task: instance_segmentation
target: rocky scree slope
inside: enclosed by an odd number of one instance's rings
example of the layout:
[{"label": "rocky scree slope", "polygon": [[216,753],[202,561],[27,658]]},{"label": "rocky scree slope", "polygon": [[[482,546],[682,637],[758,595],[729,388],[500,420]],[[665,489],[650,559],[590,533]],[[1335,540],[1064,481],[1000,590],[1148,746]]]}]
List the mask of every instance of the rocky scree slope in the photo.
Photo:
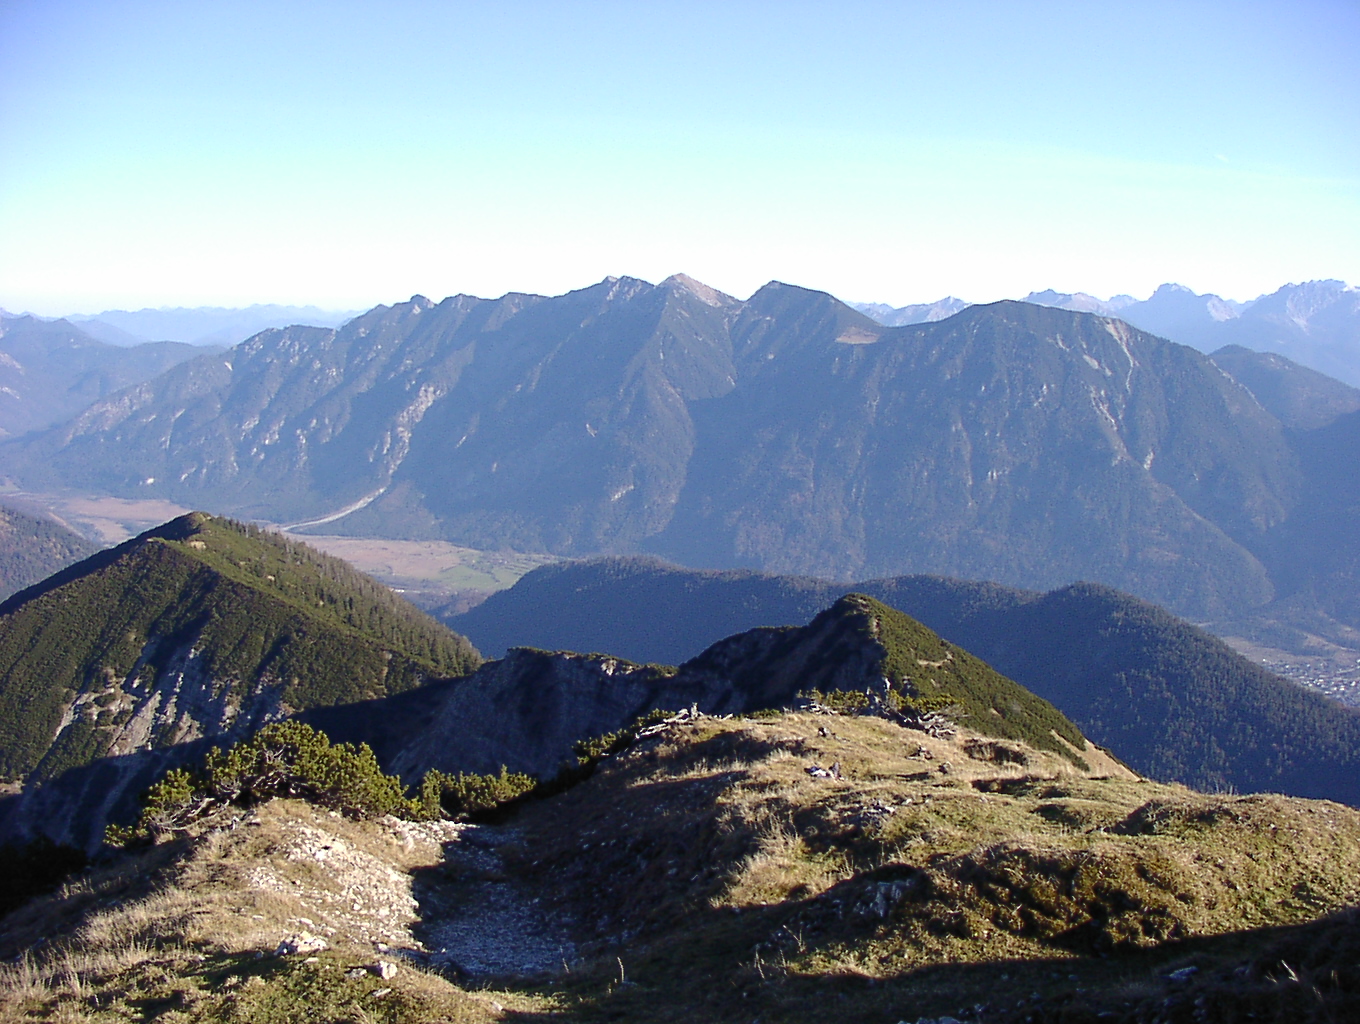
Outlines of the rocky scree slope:
[{"label": "rocky scree slope", "polygon": [[610,656],[518,649],[448,687],[442,706],[387,766],[412,784],[430,770],[489,773],[502,766],[546,779],[573,762],[573,743],[581,738],[614,732],[651,709],[696,709],[708,714],[736,714],[791,705],[803,691],[849,691],[932,699],[951,708],[949,714],[985,736],[1021,739],[1082,764],[1087,744],[1078,729],[1056,709],[912,619],[862,594],[843,597],[804,626],[754,629],[722,640],[676,669],[655,665],[638,665]]},{"label": "rocky scree slope", "polygon": [[[32,951],[3,971],[4,1010],[42,1017],[161,1008],[193,1021],[369,1018],[395,1024],[424,1020],[737,1021],[914,1020],[945,1015],[968,1021],[1199,1021],[1208,1005],[1235,1019],[1255,1014],[1306,1021],[1346,1019],[1360,1000],[1345,909],[1360,898],[1360,812],[1334,804],[1271,796],[1204,795],[1139,779],[1093,750],[1088,772],[1057,753],[961,730],[953,737],[932,736],[872,717],[782,713],[754,718],[680,720],[603,762],[591,777],[556,797],[525,803],[510,824],[495,826],[353,822],[286,800],[210,822],[199,834],[137,853],[0,922],[0,956]],[[478,965],[544,919],[556,922],[569,944],[551,970],[538,960],[492,975]],[[433,941],[460,935],[460,959],[453,961]],[[499,885],[499,903],[474,898]],[[278,952],[281,938],[306,952]]]},{"label": "rocky scree slope", "polygon": [[7,1019],[85,1019],[155,1012],[159,1017],[184,1021],[239,1021],[346,1020],[487,1022],[502,1019],[502,1010],[547,1006],[549,1001],[505,993],[467,992],[423,969],[430,900],[437,899],[446,849],[458,846],[465,827],[449,822],[355,821],[296,800],[276,800],[248,811],[231,808],[177,841],[137,851],[101,866],[54,897],[35,901],[0,922],[0,949],[10,964],[0,985],[0,1007]]},{"label": "rocky scree slope", "polygon": [[[906,576],[854,583],[851,588],[901,610],[1062,710],[1088,736],[1149,777],[1207,788],[1281,792],[1360,804],[1360,714],[1256,666],[1204,631],[1143,601],[1101,586],[1081,583],[1044,593],[933,576]],[[644,558],[612,558],[541,567],[450,623],[493,657],[509,645],[612,651],[638,662],[682,662],[721,637],[759,626],[806,622],[847,586],[824,580],[736,571],[694,571]]]},{"label": "rocky scree slope", "polygon": [[927,571],[1047,588],[1081,578],[1100,580],[1198,617],[1241,612],[1281,598],[1285,567],[1307,580],[1325,567],[1273,542],[1298,510],[1305,479],[1292,439],[1253,394],[1197,352],[1100,316],[1012,302],[973,307],[934,323],[885,328],[826,294],[772,282],[743,303],[679,275],[656,286],[624,277],[554,298],[513,294],[491,301],[462,296],[376,308],[337,330],[294,328],[262,333],[220,357],[200,359],[108,399],[44,436],[0,449],[0,465],[31,486],[77,485],[122,495],[150,495],[278,521],[328,520],[325,529],[565,554],[652,551],[691,565],[738,566],[848,578]]},{"label": "rocky scree slope", "polygon": [[470,672],[481,660],[470,644],[348,566],[286,538],[195,512],[78,563],[0,604],[0,774],[24,790],[9,801],[4,827],[9,832],[45,831],[54,838],[82,845],[98,844],[105,821],[146,786],[149,777],[195,753],[205,742],[241,738],[264,723],[296,712],[412,691],[426,681]]}]

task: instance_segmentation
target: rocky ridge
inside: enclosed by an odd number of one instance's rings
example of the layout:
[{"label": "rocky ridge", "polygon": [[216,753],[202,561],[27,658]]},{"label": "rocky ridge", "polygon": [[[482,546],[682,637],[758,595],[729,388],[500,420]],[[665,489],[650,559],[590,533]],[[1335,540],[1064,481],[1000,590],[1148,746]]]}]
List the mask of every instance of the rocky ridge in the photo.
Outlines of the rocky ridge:
[{"label": "rocky ridge", "polygon": [[427,726],[389,759],[388,766],[413,785],[428,771],[494,773],[502,766],[546,779],[575,764],[575,741],[616,731],[653,709],[690,709],[710,715],[729,715],[792,706],[805,691],[873,692],[876,701],[925,696],[947,705],[980,732],[1001,737],[1019,737],[1080,761],[1087,743],[1075,726],[1054,708],[901,613],[862,595],[847,595],[802,627],[758,628],[722,640],[677,668],[636,664],[609,656],[517,649],[448,688]]}]

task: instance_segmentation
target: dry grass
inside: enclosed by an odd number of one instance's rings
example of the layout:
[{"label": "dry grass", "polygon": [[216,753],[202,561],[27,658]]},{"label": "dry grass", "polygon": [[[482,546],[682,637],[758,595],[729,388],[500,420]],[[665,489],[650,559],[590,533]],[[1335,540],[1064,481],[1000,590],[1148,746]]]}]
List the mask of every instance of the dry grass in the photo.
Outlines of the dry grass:
[{"label": "dry grass", "polygon": [[[405,963],[395,979],[347,978],[345,971],[375,962],[378,941],[395,949],[420,947],[409,931],[417,910],[410,895],[411,871],[438,863],[448,825],[351,821],[297,801],[275,801],[225,827],[133,855],[19,911],[4,922],[1,949],[20,950],[17,962],[0,970],[0,1017],[7,1019],[123,1020],[153,1016],[159,1021],[423,1020],[484,1021],[500,1017],[489,998],[464,994],[447,980]],[[330,947],[313,959],[272,955],[281,938],[304,931],[324,936]]]},{"label": "dry grass", "polygon": [[[877,720],[793,714],[758,720],[699,720],[643,742],[556,798],[526,805],[513,824],[520,842],[506,849],[506,869],[519,885],[574,918],[581,960],[555,981],[529,980],[519,992],[474,992],[405,966],[391,982],[344,972],[373,959],[376,941],[415,948],[410,879],[441,860],[439,827],[351,822],[297,802],[275,801],[248,820],[111,865],[4,921],[0,957],[30,951],[0,973],[0,1014],[9,1019],[208,1021],[525,1021],[553,1012],[570,1020],[731,1021],[917,1020],[987,1003],[986,1020],[1230,1020],[1194,1014],[1195,1004],[1249,1006],[1264,1019],[1340,1020],[1360,1009],[1360,959],[1341,962],[1357,944],[1355,916],[1327,918],[1360,902],[1360,811],[1334,804],[1268,795],[1206,795],[1141,780],[1106,758],[1087,776],[1059,756],[967,735],[939,740]],[[314,959],[271,955],[281,936],[304,929],[326,937],[331,947]],[[1199,968],[1189,982],[1166,977],[1185,965]],[[808,774],[835,765],[839,778]]]},{"label": "dry grass", "polygon": [[402,590],[454,592],[474,590],[492,592],[508,588],[531,569],[557,561],[556,557],[547,554],[487,551],[467,548],[440,541],[409,541],[309,534],[294,534],[300,540],[329,554],[342,558],[360,570]]},{"label": "dry grass", "polygon": [[[567,904],[592,933],[601,986],[580,1014],[636,1014],[638,1020],[743,1019],[757,997],[766,1020],[827,1020],[825,1002],[809,997],[830,987],[847,1016],[956,1014],[973,1002],[1039,991],[1047,998],[1080,988],[1167,987],[1161,968],[1188,944],[1307,922],[1360,902],[1360,812],[1340,805],[1274,796],[1205,795],[1144,781],[1099,751],[1088,775],[1056,755],[967,735],[939,740],[874,719],[789,714],[769,720],[705,720],[642,745],[607,765],[587,784],[528,812],[520,823],[531,836],[522,870]],[[644,996],[606,984],[614,953],[635,958],[631,976]],[[1004,973],[967,974],[999,961],[1017,965]],[[806,769],[834,765],[841,778],[813,777]]]}]

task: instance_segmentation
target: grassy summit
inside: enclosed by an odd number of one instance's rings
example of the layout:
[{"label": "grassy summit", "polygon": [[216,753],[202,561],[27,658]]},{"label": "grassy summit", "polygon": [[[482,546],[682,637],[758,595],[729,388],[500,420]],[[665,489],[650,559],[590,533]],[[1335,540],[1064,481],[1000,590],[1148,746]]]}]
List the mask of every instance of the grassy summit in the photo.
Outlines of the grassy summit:
[{"label": "grassy summit", "polygon": [[802,627],[757,628],[720,641],[680,667],[677,679],[724,677],[749,696],[745,709],[786,704],[796,692],[874,691],[892,701],[906,699],[925,707],[944,706],[950,716],[985,736],[1022,740],[1037,748],[1057,752],[1078,764],[1087,742],[1078,728],[1053,706],[908,615],[863,594],[847,594]]},{"label": "grassy summit", "polygon": [[289,712],[403,692],[429,677],[458,675],[475,668],[480,659],[469,643],[343,563],[280,536],[194,512],[75,565],[0,604],[0,778],[47,777],[106,756],[165,747],[200,737],[239,731]]},{"label": "grassy summit", "polygon": [[[1053,753],[968,732],[944,739],[873,718],[768,712],[758,717],[680,719],[602,762],[588,781],[527,805],[501,826],[352,820],[297,801],[275,800],[100,869],[0,921],[0,1012],[16,1018],[113,1020],[150,1015],[176,1021],[423,1021],[732,1022],[912,1021],[943,1016],[992,1024],[1259,1020],[1350,1021],[1360,1007],[1353,906],[1360,898],[1360,812],[1331,803],[1274,796],[1207,795],[1140,779],[1092,749],[1090,772]],[[325,947],[290,955],[279,942],[304,930]],[[374,973],[382,960],[398,965],[392,977]],[[835,763],[840,777],[808,772]]]},{"label": "grassy summit", "polygon": [[839,618],[883,647],[882,673],[894,686],[915,697],[946,699],[961,711],[961,718],[970,728],[985,735],[1022,740],[1037,748],[1055,751],[1078,762],[1070,749],[1083,750],[1087,744],[1079,729],[1051,704],[993,669],[980,659],[950,643],[913,618],[870,597],[856,593],[842,598],[825,614]]}]

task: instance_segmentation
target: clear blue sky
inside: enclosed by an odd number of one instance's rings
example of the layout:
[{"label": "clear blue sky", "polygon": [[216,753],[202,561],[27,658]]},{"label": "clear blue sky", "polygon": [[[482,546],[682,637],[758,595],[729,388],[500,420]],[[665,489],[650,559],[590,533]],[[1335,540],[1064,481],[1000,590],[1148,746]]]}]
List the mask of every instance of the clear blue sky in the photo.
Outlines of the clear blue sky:
[{"label": "clear blue sky", "polygon": [[1309,277],[1360,279],[1360,2],[1091,3],[347,3],[0,0],[0,307],[53,314],[146,306],[286,302],[352,309],[420,294],[559,292],[614,274],[657,280],[680,270],[743,298],[770,278],[825,289],[847,299],[906,303],[955,294],[978,302],[1044,288],[1144,295],[1167,279],[1240,300]]}]

